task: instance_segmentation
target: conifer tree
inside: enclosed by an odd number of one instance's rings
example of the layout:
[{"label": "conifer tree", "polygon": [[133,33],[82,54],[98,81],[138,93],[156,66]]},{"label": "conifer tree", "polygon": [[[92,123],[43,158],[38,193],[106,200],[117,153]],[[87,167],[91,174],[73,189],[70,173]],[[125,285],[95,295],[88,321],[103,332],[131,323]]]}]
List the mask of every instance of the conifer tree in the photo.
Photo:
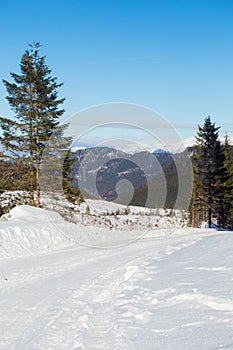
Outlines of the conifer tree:
[{"label": "conifer tree", "polygon": [[74,187],[73,180],[74,180],[72,176],[71,175],[72,171],[72,167],[76,161],[76,159],[72,156],[72,152],[69,150],[66,154],[63,165],[63,189],[66,199],[72,203],[82,202],[83,200],[82,195],[80,189],[75,186]]},{"label": "conifer tree", "polygon": [[215,211],[216,211],[218,227],[221,229],[222,228],[226,228],[227,224],[228,208],[226,204],[226,197],[228,190],[229,173],[227,169],[226,164],[224,145],[222,145],[219,141],[216,148],[217,169],[216,184],[216,195],[215,199],[216,205]]},{"label": "conifer tree", "polygon": [[0,117],[0,122],[3,133],[0,139],[7,153],[8,157],[14,161],[19,159],[28,165],[29,173],[25,174],[29,180],[30,184],[30,191],[31,203],[38,206],[40,202],[39,170],[41,157],[45,144],[59,123],[59,118],[65,111],[58,107],[64,102],[64,98],[58,99],[58,89],[63,85],[57,83],[57,78],[51,77],[51,71],[45,62],[45,57],[39,55],[40,44],[36,42],[30,45],[21,58],[20,67],[20,74],[11,73],[14,83],[3,80],[8,94],[6,97],[15,115],[11,118]]},{"label": "conifer tree", "polygon": [[72,168],[73,164],[76,162],[76,158],[72,156],[72,153],[70,149],[71,144],[73,140],[71,136],[65,136],[65,131],[69,126],[68,124],[64,124],[58,126],[54,131],[52,135],[46,143],[41,161],[40,170],[40,186],[42,191],[48,195],[57,196],[61,195],[61,199],[64,194],[66,199],[70,202],[75,203],[82,201],[81,193],[79,189],[73,185]]},{"label": "conifer tree", "polygon": [[225,183],[224,204],[225,220],[225,224],[226,228],[228,228],[232,229],[233,227],[233,147],[230,143],[229,137],[226,135],[224,144],[225,162],[225,167],[227,171],[228,175],[228,176]]},{"label": "conifer tree", "polygon": [[[193,172],[194,176],[193,181],[193,190],[189,208],[190,218],[190,223],[192,227],[200,227],[201,223],[205,220],[206,205],[201,191],[200,180],[198,176],[198,170],[197,163],[196,165],[199,156],[196,152],[192,157],[193,165]],[[196,150],[194,151],[197,151],[197,147]]]},{"label": "conifer tree", "polygon": [[225,175],[224,164],[224,154],[219,139],[219,127],[215,127],[215,123],[212,123],[211,118],[207,117],[204,122],[204,127],[198,126],[198,131],[196,139],[197,143],[197,154],[195,160],[195,165],[196,169],[195,174],[196,181],[199,188],[199,194],[203,203],[207,210],[207,215],[208,227],[211,227],[213,213],[216,212],[217,198],[221,198],[222,194],[220,189],[218,185],[221,181]]}]

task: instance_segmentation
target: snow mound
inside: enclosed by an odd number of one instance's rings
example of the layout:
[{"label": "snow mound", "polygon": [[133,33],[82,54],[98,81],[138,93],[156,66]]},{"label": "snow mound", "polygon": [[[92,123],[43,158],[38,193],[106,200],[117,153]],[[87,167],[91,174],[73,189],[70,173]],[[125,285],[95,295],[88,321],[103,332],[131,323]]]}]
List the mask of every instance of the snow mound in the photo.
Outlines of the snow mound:
[{"label": "snow mound", "polygon": [[20,205],[22,206],[17,206],[12,209],[11,209],[10,213],[5,215],[6,218],[11,219],[12,224],[14,221],[19,219],[29,223],[31,222],[35,224],[38,221],[40,223],[43,221],[48,222],[49,218],[47,214],[43,209],[34,207],[27,205]]},{"label": "snow mound", "polygon": [[75,224],[64,220],[57,212],[49,211],[44,209],[32,207],[27,205],[23,205],[14,208],[2,218],[8,221],[2,221],[0,229],[0,258],[14,257],[32,255],[40,253],[44,253],[48,250],[55,250],[78,245],[99,248],[116,247],[120,245],[124,245],[136,239],[144,234],[144,231],[130,231],[125,230],[120,232],[116,230],[111,231],[107,228],[97,227],[97,224],[92,224],[88,221],[86,225],[78,222]]},{"label": "snow mound", "polygon": [[49,249],[53,250],[64,246],[71,245],[71,243],[62,233],[55,229],[53,222],[63,223],[63,220],[58,213],[53,212],[49,213],[44,209],[32,207],[27,205],[22,205],[14,208],[7,214],[2,217],[7,221],[1,221],[0,232],[0,258],[12,256],[17,256],[32,255],[36,252],[40,252]]}]

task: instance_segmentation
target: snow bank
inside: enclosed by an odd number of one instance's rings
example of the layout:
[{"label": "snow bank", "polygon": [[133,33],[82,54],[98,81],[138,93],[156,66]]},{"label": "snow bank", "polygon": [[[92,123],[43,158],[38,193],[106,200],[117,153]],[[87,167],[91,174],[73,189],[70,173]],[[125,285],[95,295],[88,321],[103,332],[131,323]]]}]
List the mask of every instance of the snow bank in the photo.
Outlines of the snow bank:
[{"label": "snow bank", "polygon": [[147,231],[110,231],[109,228],[101,228],[96,225],[91,225],[90,219],[87,219],[87,225],[78,222],[75,224],[64,220],[59,214],[55,212],[33,207],[26,205],[14,207],[8,214],[1,217],[0,232],[0,258],[34,255],[38,253],[42,253],[48,250],[52,250],[61,249],[67,247],[71,247],[78,244],[83,246],[103,248],[124,245],[142,236]]},{"label": "snow bank", "polygon": [[62,223],[63,221],[59,214],[54,212],[49,213],[43,209],[33,207],[26,205],[14,207],[9,213],[4,215],[1,219],[0,228],[0,258],[11,256],[21,256],[43,251],[49,249],[53,250],[64,246],[71,245],[71,242],[60,232],[56,230],[53,222]]},{"label": "snow bank", "polygon": [[107,210],[119,210],[124,211],[126,207],[101,201],[97,203],[88,203],[90,206],[90,212],[85,214],[87,206],[85,203],[79,206],[79,212],[75,212],[75,223],[65,221],[60,214],[51,210],[47,210],[26,205],[17,206],[0,218],[0,258],[31,255],[49,250],[61,249],[65,247],[77,245],[102,248],[113,248],[128,244],[134,241],[150,232],[150,236],[161,234],[170,234],[179,223],[179,217],[174,215],[173,219],[162,210],[158,215],[149,215],[150,209],[130,207],[130,213],[126,215],[102,215],[103,211]]}]

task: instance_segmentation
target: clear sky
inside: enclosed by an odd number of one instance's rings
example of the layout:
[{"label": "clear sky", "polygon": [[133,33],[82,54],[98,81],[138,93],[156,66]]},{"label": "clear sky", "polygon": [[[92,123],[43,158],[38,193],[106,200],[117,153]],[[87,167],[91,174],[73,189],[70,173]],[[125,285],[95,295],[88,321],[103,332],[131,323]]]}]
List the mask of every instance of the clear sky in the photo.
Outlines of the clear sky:
[{"label": "clear sky", "polygon": [[[216,124],[222,127],[223,132],[233,133],[233,0],[227,0],[73,0],[59,1],[49,0],[31,1],[27,0],[17,1],[0,1],[1,18],[0,23],[0,78],[10,79],[9,72],[17,72],[19,68],[19,61],[29,42],[38,41],[42,44],[41,54],[46,55],[46,61],[60,82],[64,82],[64,86],[61,90],[61,96],[66,97],[65,108],[67,117],[89,106],[109,102],[127,102],[139,104],[155,110],[177,126],[183,138],[195,135],[197,123],[202,124],[205,117],[211,115]],[[6,94],[4,86],[0,82],[0,114],[10,116],[11,112],[4,98]]]}]

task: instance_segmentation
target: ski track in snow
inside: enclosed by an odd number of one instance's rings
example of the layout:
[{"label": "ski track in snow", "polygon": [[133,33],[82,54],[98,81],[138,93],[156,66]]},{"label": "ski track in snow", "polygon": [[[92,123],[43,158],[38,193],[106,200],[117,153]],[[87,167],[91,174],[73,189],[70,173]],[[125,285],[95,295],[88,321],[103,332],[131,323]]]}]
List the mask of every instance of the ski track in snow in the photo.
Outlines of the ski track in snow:
[{"label": "ski track in snow", "polygon": [[208,350],[233,349],[233,235],[207,231],[203,234],[199,231],[183,229],[171,235],[161,234],[144,237],[126,246],[116,249],[94,249],[78,246],[71,246],[59,251],[51,251],[26,257],[11,257],[0,261],[0,332],[0,350],[74,350],[83,349],[172,350],[195,349]]}]

